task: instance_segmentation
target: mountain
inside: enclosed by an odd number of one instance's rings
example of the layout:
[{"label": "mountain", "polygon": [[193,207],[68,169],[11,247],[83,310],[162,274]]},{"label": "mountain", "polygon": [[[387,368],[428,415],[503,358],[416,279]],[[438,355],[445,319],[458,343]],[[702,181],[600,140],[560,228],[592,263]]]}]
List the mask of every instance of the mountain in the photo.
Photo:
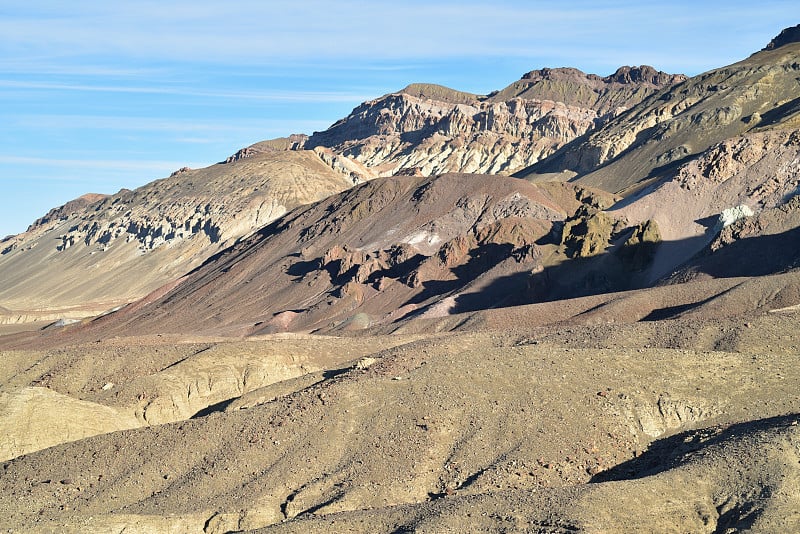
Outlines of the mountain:
[{"label": "mountain", "polygon": [[[649,67],[623,68],[605,79],[569,68],[532,71],[506,89],[485,97],[417,83],[398,93],[364,104],[326,132],[264,141],[240,150],[219,165],[199,170],[182,169],[169,179],[155,181],[133,192],[125,190],[107,198],[88,195],[53,210],[22,234],[4,239],[0,253],[0,271],[9,273],[0,284],[0,302],[6,310],[0,316],[0,323],[17,324],[50,320],[71,320],[101,313],[140,297],[202,263],[208,257],[299,204],[311,202],[374,177],[399,172],[428,174],[435,172],[508,171],[528,165],[618,111],[682,77],[662,74]],[[368,151],[360,142],[377,148],[382,153],[366,157]]]},{"label": "mountain", "polygon": [[659,90],[684,80],[686,76],[665,74],[647,66],[619,68],[613,75],[604,78],[569,68],[534,70],[504,89],[482,96],[428,84],[413,84],[400,91],[366,102],[325,131],[315,133],[304,144],[304,148],[324,147],[370,168],[370,176],[387,176],[415,169],[425,176],[451,172],[510,174],[545,158],[557,149]]},{"label": "mountain", "polygon": [[780,37],[776,42],[781,44],[758,52],[743,61],[696,76],[654,94],[589,134],[587,138],[564,147],[552,157],[518,173],[519,176],[570,171],[578,175],[573,179],[587,185],[626,195],[673,174],[678,166],[694,158],[714,145],[737,136],[778,129],[797,129],[800,125],[800,103],[797,78],[800,73],[800,41]]},{"label": "mountain", "polygon": [[198,328],[224,336],[285,331],[360,329],[417,314],[433,315],[488,305],[489,300],[502,297],[502,288],[494,288],[495,296],[481,295],[498,278],[523,276],[543,269],[559,253],[554,228],[579,210],[612,204],[611,196],[561,183],[533,184],[514,178],[484,175],[447,174],[434,177],[401,176],[376,179],[289,213],[213,257],[191,273],[140,302],[107,317],[106,326],[119,334],[152,331],[187,333]]},{"label": "mountain", "polygon": [[517,98],[558,101],[566,104],[595,110],[602,118],[612,116],[640,102],[658,90],[677,84],[688,79],[685,75],[664,73],[644,64],[639,67],[622,66],[611,75],[604,77],[584,73],[574,68],[541,69],[528,72],[518,81],[513,83],[504,89],[490,94],[486,100],[492,102],[501,102]]},{"label": "mountain", "polygon": [[103,312],[140,297],[202,263],[206,258],[298,205],[318,200],[353,185],[350,177],[334,170],[314,153],[283,150],[266,152],[254,157],[198,170],[182,169],[167,178],[153,182],[133,191],[123,190],[114,195],[87,195],[53,210],[32,224],[26,232],[6,239],[0,245],[0,301],[7,310],[0,315],[0,322],[11,323],[85,317]]},{"label": "mountain", "polygon": [[[199,329],[211,335],[246,336],[285,332],[338,333],[360,331],[427,331],[429,324],[441,324],[444,329],[482,317],[483,310],[534,303],[558,302],[562,311],[533,320],[535,326],[566,320],[579,321],[594,313],[606,321],[638,320],[669,307],[686,312],[731,290],[736,278],[792,272],[800,266],[796,228],[800,225],[800,205],[794,197],[787,203],[774,202],[754,216],[749,208],[727,209],[708,219],[705,234],[684,239],[666,239],[677,227],[661,226],[656,218],[630,223],[636,202],[615,210],[619,197],[562,182],[532,183],[514,178],[484,175],[446,174],[431,178],[404,176],[376,179],[309,206],[299,208],[209,259],[201,267],[134,304],[88,324],[49,332],[51,343],[157,332],[187,335]],[[778,278],[749,289],[749,297],[733,298],[726,309],[729,316],[740,316],[791,305],[793,279]],[[644,303],[640,298],[624,298],[616,292],[649,287],[655,277],[673,285],[671,291],[648,294]],[[709,282],[678,290],[673,286],[705,275]],[[593,295],[574,308],[563,300]],[[777,248],[766,260],[756,251]],[[667,193],[655,192],[655,200],[668,200]],[[669,208],[654,209],[654,216],[661,217]],[[602,308],[602,312],[592,312],[585,306]],[[735,186],[742,178],[738,176],[728,185]],[[739,255],[757,258],[746,262]],[[747,168],[744,177],[757,172]],[[514,324],[530,324],[517,318]],[[702,209],[715,210],[701,202]]]},{"label": "mountain", "polygon": [[[211,169],[181,173],[136,191],[78,199],[37,220],[28,233],[53,237],[75,231],[76,239],[60,253],[86,249],[86,239],[115,234],[115,229],[93,223],[129,198],[118,220],[157,221],[168,210],[211,203],[219,217],[181,241],[169,232],[119,233],[108,252],[126,241],[150,255],[197,240],[196,261],[145,296],[112,312],[75,323],[60,321],[39,331],[0,336],[0,512],[8,529],[39,532],[339,532],[794,532],[800,530],[800,368],[796,365],[800,336],[800,126],[797,121],[798,27],[789,28],[745,61],[683,80],[646,68],[622,69],[605,79],[570,69],[534,71],[502,92],[481,97],[436,86],[415,85],[347,118],[348,128],[329,129],[343,144],[317,145],[301,136],[252,145]],[[439,120],[403,107],[414,99],[445,111],[515,101],[526,110],[532,93],[596,114],[592,127],[516,177],[466,172],[433,173],[405,166],[396,176],[376,176],[401,162],[387,158],[384,170],[346,148],[398,135],[408,154],[424,154],[414,137]],[[247,203],[265,169],[284,169],[257,188],[290,195],[299,205],[258,198],[275,218],[249,233],[232,231]],[[31,276],[59,274],[46,255],[39,266],[18,260]],[[4,242],[8,258],[23,258],[25,239]],[[642,98],[618,114],[620,93],[630,89]],[[295,197],[320,180],[336,189]],[[289,170],[312,169],[302,182]]]},{"label": "mountain", "polygon": [[[724,228],[756,214],[761,216],[788,210],[785,223],[764,226],[746,235],[767,243],[769,236],[790,232],[798,213],[789,201],[800,188],[800,136],[789,119],[763,123],[756,129],[724,139],[728,131],[715,122],[696,132],[675,127],[704,110],[720,110],[745,93],[752,94],[747,105],[770,117],[789,108],[774,97],[785,88],[800,48],[792,42],[774,50],[758,52],[743,62],[659,89],[657,84],[674,83],[676,78],[650,69],[622,69],[605,79],[568,69],[530,73],[508,90],[512,94],[564,87],[593,86],[593,105],[608,106],[625,84],[648,84],[651,96],[539,165],[556,165],[569,154],[590,154],[596,140],[617,131],[634,131],[639,120],[657,112],[667,102],[678,110],[675,94],[687,94],[682,106],[695,112],[664,119],[664,127],[703,149],[685,157],[645,187],[623,190],[624,198],[588,186],[610,165],[637,165],[650,146],[669,147],[672,137],[635,146],[605,167],[565,182],[548,182],[533,174],[528,181],[497,175],[455,174],[378,178],[316,204],[289,214],[206,262],[202,267],[139,304],[103,320],[104,335],[161,330],[185,334],[198,327],[224,335],[248,335],[278,331],[327,332],[382,327],[396,322],[461,314],[482,309],[644,288],[684,271],[697,271],[699,263]],[[462,102],[471,96],[434,86],[411,86],[416,98],[439,98],[438,102]],[[327,132],[374,132],[374,123],[356,113]],[[696,103],[693,95],[722,74],[738,82],[725,90],[715,90]],[[768,75],[774,83],[772,90],[753,93],[751,83]],[[760,274],[776,273],[796,265],[792,254]],[[587,96],[578,91],[571,99],[587,104]],[[413,98],[399,93],[390,97],[391,102]],[[750,274],[730,269],[726,277]],[[386,131],[396,131],[397,124],[389,121]],[[407,119],[417,127],[416,116]]]},{"label": "mountain", "polygon": [[740,62],[693,77],[651,96],[579,140],[565,146],[551,157],[516,174],[534,180],[545,180],[555,176],[586,186],[595,187],[626,197],[606,212],[610,217],[634,224],[652,221],[658,226],[661,238],[675,244],[657,249],[648,277],[650,283],[666,275],[710,244],[720,230],[717,224],[722,214],[741,210],[748,214],[777,209],[797,193],[800,183],[798,173],[800,113],[797,82],[800,52],[800,43],[789,28],[762,50]]}]

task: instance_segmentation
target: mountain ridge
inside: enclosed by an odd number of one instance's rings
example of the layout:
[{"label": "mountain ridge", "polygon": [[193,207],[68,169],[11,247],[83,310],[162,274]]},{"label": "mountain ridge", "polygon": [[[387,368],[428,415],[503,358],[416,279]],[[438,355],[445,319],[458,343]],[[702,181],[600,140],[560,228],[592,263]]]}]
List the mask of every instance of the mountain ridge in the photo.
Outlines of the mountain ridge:
[{"label": "mountain ridge", "polygon": [[563,147],[557,155],[516,174],[520,176],[571,171],[579,175],[572,179],[617,193],[627,190],[634,191],[642,184],[665,178],[678,164],[695,156],[713,144],[747,132],[767,128],[800,126],[800,108],[796,96],[799,43],[788,43],[780,48],[761,51],[737,63],[701,74],[646,100],[588,134],[588,138],[573,145]]},{"label": "mountain ridge", "polygon": [[5,274],[0,282],[0,299],[11,312],[0,317],[0,323],[26,322],[34,319],[78,318],[96,314],[143,296],[201,263],[211,254],[276,218],[295,206],[322,198],[353,185],[350,177],[334,170],[313,152],[273,151],[242,160],[199,170],[182,169],[171,176],[151,183],[133,191],[124,189],[114,195],[84,196],[51,211],[31,225],[27,232],[5,240],[0,251],[0,268]]},{"label": "mountain ridge", "polygon": [[621,68],[606,78],[568,68],[531,71],[505,88],[485,95],[476,95],[432,84],[412,84],[401,90],[364,103],[328,129],[310,136],[302,148],[326,147],[344,157],[352,159],[374,170],[374,176],[386,176],[418,167],[425,176],[444,172],[511,173],[547,156],[563,144],[583,134],[662,87],[682,81],[686,76],[665,74],[647,66]]},{"label": "mountain ridge", "polygon": [[[258,143],[210,169],[185,170],[134,191],[82,199],[52,211],[29,229],[41,240],[6,239],[0,261],[0,292],[41,285],[56,293],[75,284],[104,283],[92,267],[116,252],[144,248],[147,263],[107,270],[121,284],[152,283],[149,295],[83,321],[54,320],[43,329],[0,337],[0,509],[6,529],[41,532],[399,532],[792,532],[800,530],[800,366],[800,132],[797,83],[800,53],[791,31],[746,60],[643,94],[628,110],[603,119],[597,110],[551,100],[462,101],[481,97],[421,83],[361,106],[343,121],[366,140],[400,142],[361,161],[337,146],[295,151],[303,136]],[[461,129],[496,142],[515,128],[525,136],[558,134],[541,145],[565,144],[534,169],[555,172],[518,177],[460,172],[425,174],[448,158],[419,165],[453,142],[444,135]],[[592,90],[615,84],[633,86],[660,75],[648,69],[618,71],[611,82],[565,69],[531,75],[509,91],[584,89],[572,97],[614,107],[620,93]],[[147,272],[178,263],[159,285]],[[403,143],[421,159],[392,160]],[[509,153],[484,151],[487,158],[512,158]],[[1,300],[0,313],[20,313]]]}]

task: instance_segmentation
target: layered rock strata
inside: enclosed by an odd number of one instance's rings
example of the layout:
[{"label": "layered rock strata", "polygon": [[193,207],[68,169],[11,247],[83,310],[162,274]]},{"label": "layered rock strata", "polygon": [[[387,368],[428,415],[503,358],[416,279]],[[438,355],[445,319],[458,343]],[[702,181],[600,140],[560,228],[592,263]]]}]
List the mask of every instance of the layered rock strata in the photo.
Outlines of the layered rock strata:
[{"label": "layered rock strata", "polygon": [[325,147],[373,170],[376,175],[387,176],[409,169],[418,169],[424,176],[447,172],[509,174],[547,157],[557,149],[659,90],[683,80],[684,76],[668,74],[644,67],[622,67],[612,75],[604,78],[568,68],[531,71],[505,89],[481,96],[428,84],[413,84],[403,90],[362,104],[327,130],[313,134],[305,144],[305,148]]}]

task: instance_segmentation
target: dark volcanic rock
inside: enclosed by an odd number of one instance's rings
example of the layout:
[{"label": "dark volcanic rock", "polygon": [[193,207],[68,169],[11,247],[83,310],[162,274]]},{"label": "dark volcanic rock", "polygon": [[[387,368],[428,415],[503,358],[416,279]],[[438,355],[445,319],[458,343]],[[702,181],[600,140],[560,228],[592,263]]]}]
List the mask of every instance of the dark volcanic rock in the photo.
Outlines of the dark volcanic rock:
[{"label": "dark volcanic rock", "polygon": [[686,76],[665,73],[647,65],[643,65],[639,67],[635,66],[631,67],[627,66],[620,67],[615,73],[602,79],[607,83],[614,82],[622,84],[650,84],[658,86],[662,86],[671,85],[686,80]]},{"label": "dark volcanic rock", "polygon": [[686,75],[665,73],[647,65],[640,66],[622,66],[609,76],[603,77],[593,74],[587,74],[575,68],[548,68],[531,71],[522,76],[521,80],[540,81],[562,81],[580,82],[590,85],[597,90],[604,85],[615,83],[620,84],[648,84],[655,85],[660,87],[673,84],[687,79]]},{"label": "dark volcanic rock", "polygon": [[99,202],[108,197],[108,195],[91,193],[87,193],[61,206],[51,209],[47,214],[33,222],[28,229],[29,231],[57,220],[66,219],[71,216],[86,209],[90,205]]},{"label": "dark volcanic rock", "polygon": [[770,42],[763,50],[773,50],[794,42],[800,42],[800,25],[795,25],[797,26],[787,28],[783,30],[773,39]]}]

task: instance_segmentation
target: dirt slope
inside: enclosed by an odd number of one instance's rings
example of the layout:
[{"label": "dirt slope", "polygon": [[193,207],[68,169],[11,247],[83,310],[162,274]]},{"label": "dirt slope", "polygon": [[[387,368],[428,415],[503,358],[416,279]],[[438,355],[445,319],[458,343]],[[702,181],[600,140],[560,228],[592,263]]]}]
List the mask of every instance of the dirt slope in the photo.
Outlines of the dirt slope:
[{"label": "dirt slope", "polygon": [[[673,337],[671,349],[649,345],[646,336],[613,334],[625,347],[602,348],[610,342],[599,326],[585,329],[581,348],[559,345],[541,336],[511,335],[507,332],[439,334],[382,350],[349,361],[331,360],[328,370],[245,392],[181,422],[96,436],[18,457],[2,465],[0,508],[9,527],[38,531],[165,530],[219,532],[266,527],[295,532],[342,530],[388,533],[399,529],[492,531],[529,529],[539,532],[625,530],[715,532],[724,527],[793,530],[798,482],[798,387],[796,314],[786,312],[761,315],[736,323],[745,334],[722,350],[695,349],[693,337]],[[657,330],[662,338],[697,326],[696,319],[630,323],[630,329]],[[91,357],[80,346],[65,352],[75,364],[61,373],[67,381],[82,360],[113,361],[95,349]],[[159,395],[136,378],[122,377],[113,389]],[[329,340],[293,339],[295,351],[310,351]],[[376,338],[361,337],[348,341],[365,355]],[[552,340],[575,337],[570,328],[550,328]],[[154,355],[175,345],[170,342],[137,349]],[[23,366],[50,359],[34,351],[25,356]],[[268,353],[284,341],[262,340],[256,345]],[[181,362],[189,363],[204,356],[195,349]],[[716,329],[732,326],[732,322],[716,322]]]},{"label": "dirt slope", "polygon": [[[712,243],[723,229],[737,221],[748,226],[749,231],[736,233],[737,237],[778,234],[788,232],[800,225],[800,214],[797,210],[797,193],[800,189],[800,129],[779,129],[747,134],[718,143],[678,168],[671,178],[649,187],[611,207],[607,212],[611,217],[623,219],[630,224],[653,220],[657,225],[660,236],[665,243],[656,250],[648,275],[651,282],[671,273],[683,263]],[[782,255],[791,254],[794,249],[788,242],[782,245],[776,241],[773,245],[761,244],[766,248],[780,250]],[[764,268],[775,255],[764,258],[754,251],[734,261],[751,258],[758,263],[765,258]]]},{"label": "dirt slope", "polygon": [[[706,300],[722,302],[722,294],[752,277],[783,273],[800,265],[796,246],[800,204],[791,194],[796,188],[798,173],[792,169],[764,176],[764,170],[798,155],[794,135],[772,133],[758,135],[767,149],[745,163],[736,158],[720,179],[692,169],[646,196],[602,210],[615,201],[610,196],[562,183],[530,183],[512,178],[455,174],[429,178],[405,176],[377,179],[313,205],[296,210],[206,262],[202,267],[122,310],[85,324],[51,329],[35,336],[41,341],[7,340],[5,346],[64,343],[156,332],[190,334],[200,329],[217,335],[236,336],[287,331],[324,333],[369,329],[392,332],[414,319],[452,324],[465,313],[538,302],[559,301],[549,319],[575,320],[589,308],[571,310],[562,300],[594,295],[598,297],[578,301],[605,308],[637,301],[614,296],[615,292],[647,287],[666,273],[672,275],[661,282],[678,286],[641,293],[651,300],[638,311],[624,311],[639,320],[658,310],[690,308]],[[792,305],[794,274],[758,281],[763,288],[752,287],[753,295],[729,308],[729,315]],[[744,199],[760,211],[748,216],[744,212],[727,221],[723,205]],[[706,284],[681,284],[700,276],[711,280]],[[708,215],[699,227],[698,214]],[[677,215],[669,206],[682,205]]]},{"label": "dirt slope", "polygon": [[[390,322],[412,313],[451,313],[441,302],[463,292],[482,297],[467,307],[483,307],[483,300],[503,298],[503,289],[490,287],[497,278],[521,276],[542,268],[545,255],[557,245],[547,245],[555,225],[581,206],[610,202],[606,195],[559,183],[538,185],[507,177],[451,174],[433,178],[404,176],[374,180],[311,206],[299,208],[210,259],[205,265],[139,302],[90,324],[62,329],[85,337],[177,332],[190,333],[198,330],[225,335],[244,335],[282,331],[339,330],[358,329]],[[44,335],[59,336],[57,329]]]}]

